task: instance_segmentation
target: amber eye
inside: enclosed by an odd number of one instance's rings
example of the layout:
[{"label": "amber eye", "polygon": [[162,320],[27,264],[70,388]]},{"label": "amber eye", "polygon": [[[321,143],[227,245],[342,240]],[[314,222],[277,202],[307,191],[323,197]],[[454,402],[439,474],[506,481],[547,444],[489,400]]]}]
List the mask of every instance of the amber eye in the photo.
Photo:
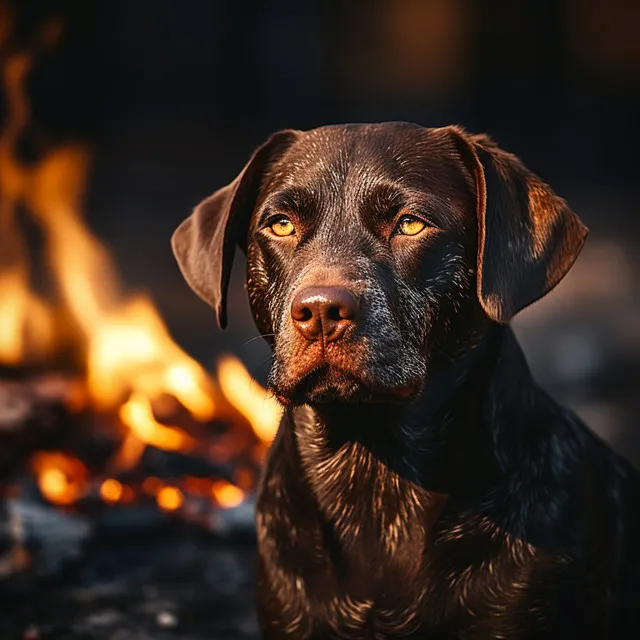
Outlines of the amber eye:
[{"label": "amber eye", "polygon": [[292,235],[295,233],[295,228],[293,224],[289,218],[285,216],[282,216],[277,218],[270,223],[269,228],[273,234],[279,237],[284,237]]},{"label": "amber eye", "polygon": [[410,216],[403,216],[400,220],[396,228],[398,232],[403,235],[412,236],[416,235],[426,228],[426,223],[416,217]]}]

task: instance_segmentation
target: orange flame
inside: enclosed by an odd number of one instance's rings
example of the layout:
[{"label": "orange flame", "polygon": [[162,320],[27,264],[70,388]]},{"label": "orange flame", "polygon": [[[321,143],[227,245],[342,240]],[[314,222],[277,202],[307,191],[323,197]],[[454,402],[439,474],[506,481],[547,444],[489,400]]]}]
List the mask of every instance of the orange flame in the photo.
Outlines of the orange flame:
[{"label": "orange flame", "polygon": [[183,431],[175,427],[169,427],[162,425],[155,420],[152,408],[147,397],[136,392],[120,409],[120,416],[123,422],[129,426],[133,435],[143,442],[165,450],[183,450],[193,448],[195,442]]},{"label": "orange flame", "polygon": [[17,207],[29,194],[31,187],[31,172],[15,158],[15,148],[19,138],[30,117],[29,106],[23,84],[33,62],[32,57],[24,53],[14,53],[5,60],[2,70],[2,78],[6,96],[8,116],[0,138],[0,362],[14,365],[27,358],[28,352],[46,353],[52,344],[53,320],[51,311],[40,298],[29,290],[29,273],[26,244],[17,223]]},{"label": "orange flame", "polygon": [[[25,83],[38,51],[53,44],[60,34],[60,22],[52,21],[41,30],[36,51],[7,53],[2,62],[2,79],[7,108],[4,128],[0,132],[0,363],[15,365],[31,358],[47,358],[62,342],[55,323],[61,306],[75,323],[77,341],[86,361],[86,385],[68,401],[78,411],[88,403],[98,410],[117,412],[125,432],[120,448],[110,463],[110,470],[132,468],[149,445],[168,450],[195,450],[197,442],[184,430],[157,420],[153,410],[166,395],[176,399],[196,421],[205,423],[232,407],[247,419],[261,443],[272,441],[281,417],[282,407],[252,378],[239,360],[228,355],[218,363],[219,391],[203,368],[176,345],[151,300],[144,296],[123,297],[118,274],[107,249],[86,227],[81,213],[90,155],[79,145],[66,145],[54,148],[33,165],[22,164],[17,153],[18,142],[30,120],[30,107]],[[60,453],[39,453],[31,461],[42,495],[53,504],[70,505],[85,495],[89,487],[88,471],[79,459]],[[43,231],[49,265],[58,287],[60,300],[55,306],[31,290],[28,248],[18,217],[19,209],[31,217]],[[240,505],[255,479],[250,471],[237,479],[242,488],[227,482],[193,478],[185,482],[184,489],[214,500],[222,508]],[[148,477],[142,484],[141,491],[154,496],[160,508],[169,512],[180,509],[185,500],[182,490]],[[134,489],[108,477],[100,484],[100,496],[108,505],[134,500]],[[0,43],[5,47],[13,18],[0,6]]]},{"label": "orange flame", "polygon": [[[26,359],[28,353],[48,353],[53,343],[53,317],[51,311],[41,299],[27,289],[27,281],[26,272],[19,268],[14,268],[0,273],[0,362],[11,365],[15,365]],[[7,241],[8,235],[0,243],[0,247]],[[0,238],[3,233],[0,223]]]},{"label": "orange flame", "polygon": [[268,395],[266,390],[254,380],[241,362],[233,356],[225,356],[219,360],[217,369],[219,385],[227,400],[243,415],[247,418],[257,436],[262,442],[270,444],[275,436],[282,414],[282,406],[272,397]]},{"label": "orange flame", "polygon": [[[118,274],[106,249],[88,230],[80,214],[89,160],[88,153],[82,147],[69,145],[53,149],[34,165],[28,167],[19,161],[16,152],[17,141],[31,118],[25,82],[34,61],[34,53],[14,53],[5,58],[2,73],[8,108],[6,124],[0,136],[0,363],[19,364],[31,350],[44,356],[55,339],[52,309],[30,291],[27,249],[16,216],[17,206],[22,204],[44,231],[49,261],[65,305],[78,326],[86,352],[89,399],[100,411],[121,408],[122,419],[138,442],[173,449],[188,447],[193,443],[185,434],[156,422],[150,408],[152,400],[164,394],[171,394],[199,421],[206,422],[214,416],[215,410],[212,382],[202,368],[175,344],[151,301],[141,296],[126,301],[120,294]],[[45,26],[40,35],[39,47],[48,46],[58,38],[60,24],[54,21]],[[130,438],[125,457],[131,462],[141,451]]]},{"label": "orange flame", "polygon": [[87,230],[78,213],[87,159],[82,151],[74,148],[64,148],[50,155],[43,163],[36,175],[35,189],[31,201],[35,212],[48,235],[53,270],[60,283],[65,301],[78,323],[87,341],[88,386],[91,397],[99,410],[115,407],[130,394],[141,394],[150,400],[164,393],[173,394],[200,422],[213,418],[215,409],[211,382],[202,368],[174,343],[151,301],[142,296],[123,302],[118,295],[118,279],[110,259],[104,248]]}]

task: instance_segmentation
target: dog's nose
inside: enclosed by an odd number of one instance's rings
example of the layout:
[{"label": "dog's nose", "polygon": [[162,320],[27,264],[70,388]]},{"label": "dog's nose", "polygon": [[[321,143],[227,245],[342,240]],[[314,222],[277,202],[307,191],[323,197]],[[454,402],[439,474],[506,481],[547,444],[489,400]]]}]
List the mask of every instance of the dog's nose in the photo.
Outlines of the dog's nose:
[{"label": "dog's nose", "polygon": [[357,299],[348,289],[338,286],[319,286],[302,289],[294,297],[291,308],[291,314],[293,322],[298,331],[307,339],[311,341],[322,339],[326,342],[330,342],[339,338],[349,326],[355,322],[359,304]]}]

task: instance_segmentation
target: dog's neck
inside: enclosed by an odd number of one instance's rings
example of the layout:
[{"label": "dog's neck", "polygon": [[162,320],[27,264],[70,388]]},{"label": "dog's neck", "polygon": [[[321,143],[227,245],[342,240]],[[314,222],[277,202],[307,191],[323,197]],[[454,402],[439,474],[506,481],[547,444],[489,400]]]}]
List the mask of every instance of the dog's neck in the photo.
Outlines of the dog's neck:
[{"label": "dog's neck", "polygon": [[[441,362],[419,396],[411,405],[403,407],[392,404],[336,404],[292,409],[290,413],[302,465],[306,478],[319,501],[336,504],[363,494],[355,491],[359,481],[370,491],[386,492],[414,487],[427,492],[460,496],[489,490],[496,479],[496,464],[503,456],[496,449],[504,439],[493,430],[496,412],[523,411],[527,393],[531,395],[532,381],[525,361],[510,328],[495,326],[477,345],[452,362]],[[514,376],[522,377],[522,384],[512,385]]]}]

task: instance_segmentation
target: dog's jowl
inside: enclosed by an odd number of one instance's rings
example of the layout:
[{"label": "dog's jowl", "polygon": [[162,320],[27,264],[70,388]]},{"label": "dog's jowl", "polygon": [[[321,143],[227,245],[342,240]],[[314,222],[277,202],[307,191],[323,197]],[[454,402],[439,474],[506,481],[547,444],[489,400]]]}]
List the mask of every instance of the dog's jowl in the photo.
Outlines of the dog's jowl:
[{"label": "dog's jowl", "polygon": [[565,276],[581,249],[588,232],[566,203],[514,156],[498,148],[488,137],[468,134],[459,127],[429,129],[402,123],[334,126],[276,133],[255,153],[235,180],[201,203],[175,233],[172,245],[187,282],[214,308],[222,327],[227,321],[225,300],[236,246],[248,255],[247,288],[256,323],[274,351],[268,385],[286,409],[264,471],[257,506],[259,618],[264,638],[621,639],[640,637],[640,483],[637,472],[535,384],[508,323],[514,314],[546,294]]}]

